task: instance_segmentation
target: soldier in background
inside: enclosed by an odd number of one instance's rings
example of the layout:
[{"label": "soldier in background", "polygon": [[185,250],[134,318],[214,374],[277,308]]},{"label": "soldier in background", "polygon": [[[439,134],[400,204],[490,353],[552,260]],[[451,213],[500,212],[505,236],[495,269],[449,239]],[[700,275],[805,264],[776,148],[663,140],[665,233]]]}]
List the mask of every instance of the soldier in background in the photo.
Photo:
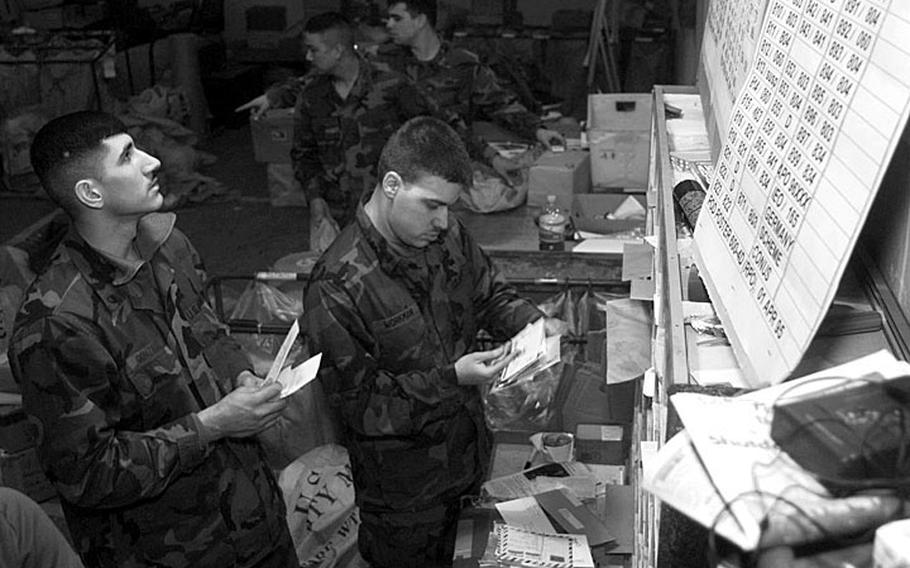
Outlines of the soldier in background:
[{"label": "soldier in background", "polygon": [[[485,423],[479,385],[491,381],[514,356],[505,348],[476,352],[476,333],[482,328],[497,336],[509,337],[543,314],[502,279],[489,259],[449,210],[472,181],[471,163],[457,132],[438,119],[420,116],[405,123],[389,140],[380,156],[378,181],[368,201],[358,206],[356,218],[336,239],[315,266],[307,288],[301,322],[311,353],[323,353],[319,379],[333,407],[339,412],[344,442],[350,454],[361,523],[358,544],[361,555],[375,568],[423,568],[451,565],[461,496],[475,494],[485,477],[491,449],[491,436]],[[548,334],[563,333],[566,325],[558,320],[546,320]]]},{"label": "soldier in background", "polygon": [[312,70],[303,78],[271,88],[266,94],[242,106],[237,110],[251,109],[255,115],[267,108],[282,105],[291,100],[296,101],[294,135],[291,158],[296,177],[305,192],[310,209],[310,226],[316,226],[329,214],[341,228],[352,220],[359,199],[371,191],[376,180],[375,167],[383,145],[396,128],[411,117],[433,112],[430,105],[409,82],[383,64],[363,58],[355,49],[353,26],[339,13],[327,12],[310,18],[304,26],[303,41]]},{"label": "soldier in background", "polygon": [[416,83],[421,92],[437,107],[446,121],[457,128],[473,157],[481,157],[506,179],[512,179],[521,166],[515,162],[503,157],[473,134],[472,126],[475,121],[489,121],[525,139],[538,141],[549,147],[555,144],[565,145],[564,137],[558,132],[542,127],[540,118],[526,109],[520,102],[516,94],[503,86],[490,67],[483,64],[475,53],[453,45],[439,36],[436,30],[436,0],[389,1],[387,27],[395,45],[380,48],[377,58],[389,64],[392,69],[400,72]]},{"label": "soldier in background", "polygon": [[53,119],[35,135],[30,154],[32,165],[47,193],[71,218],[69,231],[27,293],[15,323],[9,349],[12,372],[21,388],[24,409],[39,425],[38,460],[58,492],[74,545],[86,565],[94,568],[134,566],[294,567],[299,566],[286,522],[282,495],[255,435],[272,425],[285,407],[278,384],[261,386],[246,355],[216,316],[204,295],[204,274],[196,250],[176,227],[174,213],[159,213],[163,200],[156,174],[161,162],[135,146],[123,123],[107,113],[82,111]]}]

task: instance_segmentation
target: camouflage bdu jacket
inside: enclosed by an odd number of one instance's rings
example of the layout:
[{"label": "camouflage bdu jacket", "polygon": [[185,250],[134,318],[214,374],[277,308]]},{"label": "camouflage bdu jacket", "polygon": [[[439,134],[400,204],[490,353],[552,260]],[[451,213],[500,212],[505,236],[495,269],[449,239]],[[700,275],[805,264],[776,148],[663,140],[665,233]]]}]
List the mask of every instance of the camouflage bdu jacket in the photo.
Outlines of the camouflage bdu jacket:
[{"label": "camouflage bdu jacket", "polygon": [[483,120],[492,122],[524,138],[535,140],[536,129],[541,125],[540,119],[520,103],[517,94],[501,85],[492,69],[482,63],[475,53],[442,41],[439,51],[431,61],[418,61],[409,49],[398,45],[381,47],[376,57],[413,81],[449,124],[459,129],[473,156],[483,149],[481,142],[471,139],[470,126],[474,121]]},{"label": "camouflage bdu jacket", "polygon": [[490,260],[453,216],[446,234],[414,257],[404,257],[393,251],[359,206],[355,221],[344,230],[316,264],[307,289],[302,323],[312,353],[323,352],[319,378],[330,401],[339,411],[351,457],[358,505],[366,511],[412,513],[455,502],[483,478],[489,457],[491,439],[485,425],[481,397],[477,386],[458,386],[453,363],[474,348],[478,329],[509,336],[543,314],[501,279]]},{"label": "camouflage bdu jacket", "polygon": [[308,77],[297,100],[291,158],[296,176],[309,200],[319,197],[325,199],[333,216],[342,228],[353,219],[357,204],[363,194],[371,192],[376,182],[376,167],[383,146],[400,125],[410,118],[431,113],[429,104],[410,83],[384,65],[361,58],[360,73],[347,97],[343,100],[334,88],[332,76],[320,74]]},{"label": "camouflage bdu jacket", "polygon": [[237,343],[228,337],[204,297],[200,259],[185,236],[174,228],[174,214],[149,214],[141,220],[136,244],[142,261],[131,264],[111,259],[91,247],[71,228],[48,267],[30,289],[18,316],[9,350],[13,373],[21,386],[25,410],[39,425],[38,453],[41,464],[60,495],[69,530],[87,567],[161,566],[251,566],[278,547],[290,545],[282,497],[257,441],[224,438],[213,442],[206,441],[196,414],[231,390],[234,377],[251,366]]}]

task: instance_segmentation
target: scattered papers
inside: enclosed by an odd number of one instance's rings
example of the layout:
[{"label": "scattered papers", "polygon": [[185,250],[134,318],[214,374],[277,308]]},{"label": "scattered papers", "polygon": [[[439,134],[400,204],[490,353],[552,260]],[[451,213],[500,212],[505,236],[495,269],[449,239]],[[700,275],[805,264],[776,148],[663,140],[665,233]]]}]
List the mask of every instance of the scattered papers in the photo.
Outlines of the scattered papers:
[{"label": "scattered papers", "polygon": [[556,534],[531,531],[499,523],[495,528],[496,543],[495,556],[497,561],[508,566],[559,568],[594,568],[594,563],[586,536],[577,534]]},{"label": "scattered papers", "polygon": [[774,403],[782,397],[798,396],[824,389],[877,372],[886,379],[910,373],[910,365],[883,351],[795,380],[733,398],[684,393],[673,394],[672,401],[686,428],[666,443],[644,470],[643,485],[645,489],[706,527],[711,528],[746,551],[766,546],[801,544],[850,533],[879,524],[901,509],[903,503],[899,497],[883,493],[835,498],[812,476],[777,446],[770,434]]},{"label": "scattered papers", "polygon": [[555,489],[535,496],[534,499],[553,521],[561,532],[572,534],[585,534],[590,546],[595,546],[615,542],[615,538],[600,519],[592,513],[588,507],[568,491],[561,489]]},{"label": "scattered papers", "polygon": [[542,507],[533,496],[530,496],[496,503],[495,507],[506,523],[511,526],[542,533],[555,533],[556,529],[552,525]]},{"label": "scattered papers", "polygon": [[557,487],[566,488],[580,499],[587,499],[596,497],[597,483],[604,483],[597,477],[601,470],[594,471],[588,466],[580,462],[565,462],[561,463],[548,463],[513,474],[489,480],[483,484],[482,489],[488,496],[501,500],[515,499],[539,494]]},{"label": "scattered papers", "polygon": [[584,239],[580,242],[575,244],[571,251],[575,253],[612,254],[621,254],[623,251],[623,245],[628,241],[620,239],[606,237],[602,235],[590,233],[578,232],[579,238]]},{"label": "scattered papers", "polygon": [[630,196],[624,200],[619,204],[614,211],[605,215],[605,219],[614,220],[645,219],[646,215],[646,210],[638,200]]}]

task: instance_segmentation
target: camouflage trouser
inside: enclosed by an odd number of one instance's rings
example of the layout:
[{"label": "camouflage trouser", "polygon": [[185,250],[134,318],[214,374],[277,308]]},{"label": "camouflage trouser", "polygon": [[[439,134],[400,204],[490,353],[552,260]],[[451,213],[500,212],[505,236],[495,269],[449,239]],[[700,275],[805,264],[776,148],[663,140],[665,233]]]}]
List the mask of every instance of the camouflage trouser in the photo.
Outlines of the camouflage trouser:
[{"label": "camouflage trouser", "polygon": [[359,528],[358,547],[363,558],[370,563],[371,568],[434,568],[451,566],[459,509],[456,503],[449,506],[441,506],[427,511],[391,513],[386,512],[378,513],[361,510],[361,524]]}]

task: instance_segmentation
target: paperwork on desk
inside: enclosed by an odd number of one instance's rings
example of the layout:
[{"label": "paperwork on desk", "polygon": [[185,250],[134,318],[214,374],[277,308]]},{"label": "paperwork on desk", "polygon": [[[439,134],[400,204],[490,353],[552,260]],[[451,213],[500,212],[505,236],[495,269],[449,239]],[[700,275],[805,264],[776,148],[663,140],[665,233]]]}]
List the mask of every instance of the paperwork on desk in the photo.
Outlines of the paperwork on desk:
[{"label": "paperwork on desk", "polygon": [[656,456],[644,463],[643,487],[663,501],[747,551],[766,546],[801,544],[858,532],[881,524],[902,508],[902,499],[888,494],[864,495],[835,498],[811,475],[783,452],[771,438],[771,421],[774,403],[784,397],[804,395],[876,372],[886,379],[910,373],[910,364],[897,360],[889,353],[882,351],[808,376],[732,398],[679,392],[670,398],[686,428],[662,446]]},{"label": "paperwork on desk", "polygon": [[494,555],[497,566],[517,566],[529,568],[594,568],[594,563],[586,537],[582,534],[565,534],[543,533],[524,529],[504,524],[498,524],[495,529],[496,547]]},{"label": "paperwork on desk", "polygon": [[508,525],[542,533],[554,533],[585,534],[589,545],[594,546],[614,542],[615,538],[610,533],[604,523],[594,515],[588,507],[570,492],[563,489],[555,489],[536,495],[497,503],[495,507]]},{"label": "paperwork on desk", "polygon": [[[576,230],[574,238],[582,240],[573,246],[572,253],[609,253],[620,254],[624,253],[624,247],[630,244],[639,244],[642,240],[642,231],[638,229],[599,233],[592,231]],[[640,201],[632,196],[628,196],[612,211],[602,217],[603,221],[624,221],[640,219],[644,220],[646,212]],[[601,218],[598,214],[597,220]]]},{"label": "paperwork on desk", "polygon": [[557,488],[564,488],[580,499],[589,499],[604,491],[604,486],[610,484],[622,484],[625,475],[624,466],[593,466],[579,462],[546,463],[514,474],[488,480],[481,488],[486,495],[499,500],[506,500],[532,496]]}]

